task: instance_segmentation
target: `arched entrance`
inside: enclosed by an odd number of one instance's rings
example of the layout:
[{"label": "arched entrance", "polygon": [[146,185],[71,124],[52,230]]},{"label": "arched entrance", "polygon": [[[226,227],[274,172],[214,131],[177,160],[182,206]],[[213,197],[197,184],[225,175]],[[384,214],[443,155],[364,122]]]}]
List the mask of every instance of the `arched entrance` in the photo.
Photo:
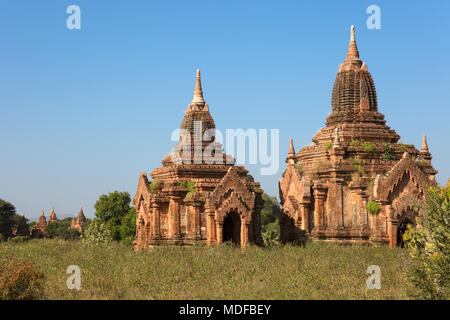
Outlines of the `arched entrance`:
[{"label": "arched entrance", "polygon": [[234,244],[239,246],[241,243],[241,220],[239,215],[234,211],[228,213],[224,220],[223,227],[223,242],[230,241]]},{"label": "arched entrance", "polygon": [[403,215],[399,221],[399,223],[397,229],[397,246],[402,247],[402,249],[405,245],[403,238],[403,236],[406,231],[408,227],[408,225],[410,225],[414,228],[416,224],[415,219],[417,215],[417,212],[412,210],[407,210]]}]

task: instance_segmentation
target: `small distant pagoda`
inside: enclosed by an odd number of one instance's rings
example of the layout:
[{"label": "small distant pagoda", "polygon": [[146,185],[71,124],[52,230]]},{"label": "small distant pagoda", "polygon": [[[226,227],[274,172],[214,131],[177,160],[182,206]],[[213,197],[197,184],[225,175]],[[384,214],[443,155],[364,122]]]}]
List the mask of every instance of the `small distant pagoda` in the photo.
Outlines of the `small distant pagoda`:
[{"label": "small distant pagoda", "polygon": [[196,243],[219,244],[228,241],[244,247],[252,243],[261,244],[260,212],[262,205],[262,190],[243,166],[235,166],[233,158],[223,153],[222,144],[215,142],[215,123],[209,111],[209,107],[203,97],[199,70],[197,70],[196,82],[193,100],[189,105],[180,128],[180,141],[175,147],[173,152],[162,161],[162,167],[153,170],[150,175],[153,180],[149,182],[146,172],[141,173],[136,194],[134,198],[136,211],[136,225],[135,250],[158,244],[183,244],[188,245]]},{"label": "small distant pagoda", "polygon": [[44,212],[43,208],[38,222],[32,229],[30,233],[31,238],[44,238],[46,237],[46,233],[45,228],[47,225],[47,221]]},{"label": "small distant pagoda", "polygon": [[377,97],[374,82],[366,64],[361,61],[356,43],[353,25],[346,60],[341,64],[334,83],[331,102],[333,112],[326,118],[326,125],[312,138],[314,145],[303,148],[296,154],[292,139],[286,161],[287,167],[279,183],[280,197],[284,213],[280,222],[282,242],[296,241],[308,236],[323,240],[360,242],[384,242],[394,246],[402,244],[402,236],[407,224],[415,225],[418,214],[415,204],[423,200],[425,189],[436,184],[435,176],[437,172],[431,165],[431,157],[425,135],[420,152],[412,145],[398,143],[400,136],[386,125],[383,114],[378,111]]},{"label": "small distant pagoda", "polygon": [[70,228],[74,229],[78,229],[80,232],[84,230],[84,226],[86,219],[82,207],[80,207],[80,210],[78,214],[77,219],[73,218],[71,224]]}]

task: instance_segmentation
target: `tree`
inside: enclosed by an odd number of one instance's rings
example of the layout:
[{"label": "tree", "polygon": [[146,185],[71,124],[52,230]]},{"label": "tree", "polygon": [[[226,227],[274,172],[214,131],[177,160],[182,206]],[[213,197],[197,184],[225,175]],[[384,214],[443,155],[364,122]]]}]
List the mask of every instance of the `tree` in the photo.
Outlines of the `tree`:
[{"label": "tree", "polygon": [[88,246],[94,246],[105,245],[111,243],[113,239],[112,235],[109,229],[107,229],[106,225],[98,219],[92,219],[89,225],[82,235],[81,238],[82,243]]},{"label": "tree", "polygon": [[130,208],[128,213],[123,217],[121,225],[119,229],[120,230],[120,234],[121,242],[132,246],[136,231],[136,215],[135,208]]},{"label": "tree", "polygon": [[12,228],[14,224],[14,217],[16,213],[16,211],[15,207],[11,203],[4,200],[0,199],[0,232],[5,240],[10,237],[12,236]]},{"label": "tree", "polygon": [[72,218],[69,217],[59,221],[53,222],[48,224],[45,229],[47,237],[50,238],[60,238],[66,240],[74,240],[79,239],[79,238],[81,234],[79,230],[78,229],[70,228],[71,224]]},{"label": "tree", "polygon": [[261,210],[261,231],[263,240],[266,245],[272,245],[278,243],[280,236],[279,217],[281,213],[281,208],[278,201],[275,197],[271,197],[265,193],[261,196],[264,202],[263,207]]},{"label": "tree", "polygon": [[418,290],[418,297],[426,299],[450,299],[450,187],[450,178],[446,186],[439,188],[431,188],[426,191],[424,204],[419,208],[421,212],[418,218],[418,225],[415,229],[410,226],[404,236],[404,240],[409,248],[411,256],[415,262],[410,268],[409,277],[413,284]]},{"label": "tree", "polygon": [[118,241],[122,240],[127,241],[131,236],[135,234],[135,221],[133,223],[133,214],[135,220],[135,209],[130,206],[131,200],[129,193],[125,192],[114,191],[106,195],[101,195],[96,203],[94,207],[96,211],[95,215],[101,224],[105,224],[105,226],[111,233],[114,240]]}]

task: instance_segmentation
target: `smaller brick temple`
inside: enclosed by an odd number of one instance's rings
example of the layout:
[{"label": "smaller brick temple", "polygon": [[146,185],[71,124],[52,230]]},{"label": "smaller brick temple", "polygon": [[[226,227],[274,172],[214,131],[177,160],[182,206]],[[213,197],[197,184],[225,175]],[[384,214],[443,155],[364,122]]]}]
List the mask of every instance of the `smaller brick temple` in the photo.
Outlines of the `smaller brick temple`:
[{"label": "smaller brick temple", "polygon": [[81,206],[76,220],[75,217],[73,217],[70,228],[77,229],[81,232],[82,231],[83,231],[86,218],[83,211],[82,207]]},{"label": "smaller brick temple", "polygon": [[279,183],[280,196],[283,212],[280,222],[281,241],[298,241],[306,236],[317,239],[331,241],[368,242],[383,242],[395,246],[402,243],[402,236],[407,224],[414,225],[419,213],[416,206],[424,197],[424,191],[430,186],[436,185],[435,176],[437,172],[431,165],[431,157],[425,135],[420,152],[412,145],[399,142],[400,136],[386,125],[384,115],[379,112],[376,92],[374,82],[366,64],[361,61],[356,43],[354,29],[352,25],[348,51],[345,61],[341,64],[334,83],[331,102],[332,112],[327,118],[325,126],[312,139],[312,145],[301,148],[299,152],[295,153],[292,138],[286,162],[286,169]]},{"label": "smaller brick temple", "polygon": [[263,205],[261,196],[263,192],[253,178],[243,166],[234,166],[234,159],[224,153],[220,143],[215,142],[215,123],[209,111],[209,105],[204,101],[199,69],[197,71],[193,101],[190,103],[180,126],[180,140],[170,155],[166,156],[162,162],[162,167],[154,169],[150,174],[152,181],[149,181],[146,171],[140,174],[137,191],[134,200],[136,211],[136,234],[134,244],[136,250],[159,244],[180,244],[189,245],[197,243],[218,244],[227,241],[244,247],[250,244],[261,244],[260,211]]}]

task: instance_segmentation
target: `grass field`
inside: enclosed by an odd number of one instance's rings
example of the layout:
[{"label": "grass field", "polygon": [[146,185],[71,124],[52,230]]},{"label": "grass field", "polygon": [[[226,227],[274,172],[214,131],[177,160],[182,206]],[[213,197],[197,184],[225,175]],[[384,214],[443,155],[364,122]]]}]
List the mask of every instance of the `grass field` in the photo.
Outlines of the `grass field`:
[{"label": "grass field", "polygon": [[[287,246],[267,248],[251,247],[244,250],[228,246],[208,247],[156,247],[151,251],[135,253],[130,247],[114,244],[104,247],[88,248],[78,241],[46,240],[34,240],[24,243],[0,243],[0,256],[3,261],[13,258],[21,258],[28,262],[36,262],[44,276],[44,292],[40,299],[408,299],[408,292],[411,288],[404,271],[410,261],[406,250],[397,248],[363,246],[359,245],[348,246],[320,243],[308,243],[305,247]],[[65,284],[70,275],[65,271],[69,265],[78,265],[81,270],[81,290],[69,290]],[[381,269],[381,289],[367,289],[366,282],[369,276],[366,271],[369,265],[378,265]]]}]

